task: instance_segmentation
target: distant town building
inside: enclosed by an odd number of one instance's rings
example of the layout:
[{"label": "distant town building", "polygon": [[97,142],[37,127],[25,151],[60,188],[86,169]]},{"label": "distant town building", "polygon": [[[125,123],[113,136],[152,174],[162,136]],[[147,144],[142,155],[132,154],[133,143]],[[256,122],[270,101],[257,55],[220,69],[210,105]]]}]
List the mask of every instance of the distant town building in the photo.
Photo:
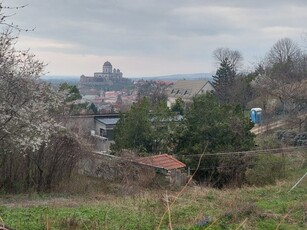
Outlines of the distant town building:
[{"label": "distant town building", "polygon": [[111,81],[111,82],[115,80],[119,80],[123,78],[123,73],[118,69],[113,68],[112,64],[108,61],[107,61],[103,64],[102,71],[103,72],[96,72],[95,71],[94,76],[89,76],[81,75],[80,79],[80,83],[91,83],[104,84]]},{"label": "distant town building", "polygon": [[170,108],[176,101],[176,99],[180,98],[185,102],[191,102],[193,97],[201,94],[205,94],[205,93],[214,91],[214,88],[211,83],[207,80],[178,80],[170,89],[168,95],[167,106]]},{"label": "distant town building", "polygon": [[119,79],[123,77],[122,71],[121,73],[119,69],[113,69],[112,64],[108,61],[104,63],[102,70],[103,70],[102,72],[98,72],[94,73],[94,77],[97,78],[105,78],[111,80],[115,79]]},{"label": "distant town building", "polygon": [[134,86],[132,80],[123,77],[123,73],[118,69],[113,68],[112,64],[107,60],[102,67],[102,72],[95,72],[93,76],[89,76],[81,75],[80,80],[78,86],[80,93],[82,96],[81,103],[86,103],[90,105],[93,103],[97,108],[99,113],[106,113],[123,111],[128,109],[133,103],[137,101],[136,97],[131,90]]}]

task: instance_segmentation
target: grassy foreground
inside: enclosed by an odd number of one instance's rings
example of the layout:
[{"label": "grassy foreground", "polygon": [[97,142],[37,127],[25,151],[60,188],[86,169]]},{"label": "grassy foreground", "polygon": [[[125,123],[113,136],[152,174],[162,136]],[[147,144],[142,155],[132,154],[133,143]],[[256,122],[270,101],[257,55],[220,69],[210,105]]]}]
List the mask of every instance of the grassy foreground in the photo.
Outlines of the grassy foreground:
[{"label": "grassy foreground", "polygon": [[[294,190],[288,192],[296,181],[294,180],[281,181],[274,185],[259,188],[255,187],[246,187],[239,189],[233,189],[219,190],[195,186],[186,188],[182,195],[178,198],[165,217],[162,222],[161,229],[290,229],[307,229],[307,182],[306,177]],[[134,229],[157,229],[161,218],[167,207],[167,199],[171,203],[178,192],[160,191],[149,191],[133,196],[120,197],[96,193],[88,196],[36,197],[28,198],[20,196],[4,196],[0,197],[1,204],[0,209],[0,217],[7,225],[14,229]],[[307,169],[302,169],[302,176]],[[204,224],[200,222],[209,222],[209,224]]]}]

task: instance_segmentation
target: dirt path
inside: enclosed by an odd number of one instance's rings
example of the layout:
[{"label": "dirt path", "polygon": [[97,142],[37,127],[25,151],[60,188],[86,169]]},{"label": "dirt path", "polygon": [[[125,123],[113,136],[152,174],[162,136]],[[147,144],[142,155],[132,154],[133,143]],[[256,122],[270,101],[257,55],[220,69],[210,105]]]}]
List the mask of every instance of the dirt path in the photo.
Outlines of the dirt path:
[{"label": "dirt path", "polygon": [[259,135],[260,134],[276,128],[286,125],[286,121],[276,121],[278,122],[269,123],[271,124],[257,126],[251,129],[251,132],[255,134],[255,135]]}]

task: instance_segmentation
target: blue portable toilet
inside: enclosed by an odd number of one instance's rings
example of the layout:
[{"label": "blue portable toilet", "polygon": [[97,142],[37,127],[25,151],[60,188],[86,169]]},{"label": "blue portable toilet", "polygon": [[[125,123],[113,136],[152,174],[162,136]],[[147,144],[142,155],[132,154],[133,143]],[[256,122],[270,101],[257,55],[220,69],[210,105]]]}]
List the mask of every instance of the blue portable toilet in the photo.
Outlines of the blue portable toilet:
[{"label": "blue portable toilet", "polygon": [[260,108],[252,108],[251,110],[250,117],[251,121],[256,124],[260,124],[262,120],[262,109]]}]

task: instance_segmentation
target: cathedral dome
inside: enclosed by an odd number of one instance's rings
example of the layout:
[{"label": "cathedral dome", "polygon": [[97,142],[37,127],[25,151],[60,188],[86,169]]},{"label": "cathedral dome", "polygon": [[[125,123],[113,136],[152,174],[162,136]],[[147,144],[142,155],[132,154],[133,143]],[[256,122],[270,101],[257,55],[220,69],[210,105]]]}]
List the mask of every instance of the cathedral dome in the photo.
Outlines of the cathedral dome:
[{"label": "cathedral dome", "polygon": [[108,66],[112,67],[111,63],[108,61],[106,61],[103,66],[106,67],[110,67]]}]

